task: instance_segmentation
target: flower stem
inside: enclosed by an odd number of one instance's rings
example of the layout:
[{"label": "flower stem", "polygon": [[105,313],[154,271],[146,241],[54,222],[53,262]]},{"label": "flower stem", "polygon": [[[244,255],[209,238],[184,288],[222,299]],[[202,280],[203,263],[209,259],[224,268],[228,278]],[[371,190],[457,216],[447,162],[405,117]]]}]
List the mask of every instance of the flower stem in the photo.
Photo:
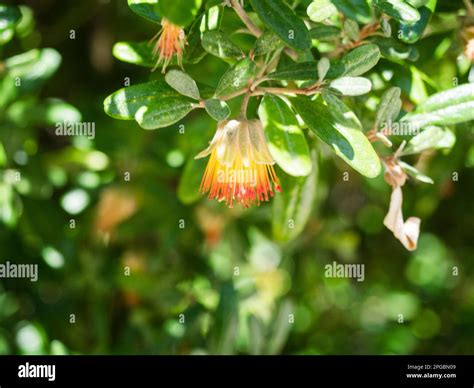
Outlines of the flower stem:
[{"label": "flower stem", "polygon": [[249,92],[247,92],[244,96],[241,107],[241,115],[242,119],[246,119],[247,117],[247,110],[250,99],[250,97],[253,95]]}]

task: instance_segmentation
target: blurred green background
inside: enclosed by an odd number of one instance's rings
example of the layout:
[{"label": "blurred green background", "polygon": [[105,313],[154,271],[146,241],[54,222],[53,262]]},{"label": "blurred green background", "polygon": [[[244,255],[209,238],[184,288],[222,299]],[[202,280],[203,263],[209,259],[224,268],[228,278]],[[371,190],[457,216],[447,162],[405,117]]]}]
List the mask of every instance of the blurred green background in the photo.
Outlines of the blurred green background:
[{"label": "blurred green background", "polygon": [[[179,125],[154,131],[141,130],[136,123],[113,120],[103,112],[103,99],[129,81],[134,84],[161,76],[157,72],[120,62],[112,57],[112,45],[119,40],[147,40],[156,34],[157,26],[134,15],[123,0],[23,0],[34,13],[35,25],[27,23],[0,52],[0,178],[0,262],[39,264],[39,280],[0,279],[0,354],[459,354],[474,353],[474,169],[473,122],[456,126],[457,143],[450,153],[424,154],[425,171],[436,181],[432,186],[411,181],[404,188],[404,213],[422,218],[419,249],[409,254],[382,224],[391,193],[382,177],[369,181],[332,157],[324,148],[319,148],[316,203],[304,232],[290,243],[277,243],[272,236],[272,204],[249,210],[233,209],[202,199],[194,203],[196,195],[178,187],[187,161],[212,138],[216,125],[203,111],[185,118],[185,134],[179,133]],[[453,76],[466,84],[467,74],[458,60],[461,48],[455,2],[441,0],[434,23],[440,28],[416,45],[421,55],[413,66],[430,77],[438,90],[451,89]],[[10,91],[2,75],[5,59],[35,48],[53,48],[63,57],[61,65],[52,53],[41,65],[23,71],[33,74],[18,95]],[[209,56],[198,65],[186,68],[198,81],[215,86],[227,65]],[[365,281],[325,278],[324,266],[332,262],[365,264]],[[56,136],[54,123],[64,119],[78,119],[95,125],[95,138]],[[394,69],[395,84],[413,88],[408,67]],[[380,73],[393,65],[381,60]],[[14,181],[16,172],[21,172],[21,181]],[[199,182],[201,171],[191,173]],[[349,181],[343,180],[344,171],[349,171]],[[57,67],[50,78],[47,71]]]}]

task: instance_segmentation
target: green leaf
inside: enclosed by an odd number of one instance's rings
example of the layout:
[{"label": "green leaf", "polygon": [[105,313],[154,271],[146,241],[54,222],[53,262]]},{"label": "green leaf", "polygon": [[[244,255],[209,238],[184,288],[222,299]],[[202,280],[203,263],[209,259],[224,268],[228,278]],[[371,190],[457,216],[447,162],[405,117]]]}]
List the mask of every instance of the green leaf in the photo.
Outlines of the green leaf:
[{"label": "green leaf", "polygon": [[298,50],[308,50],[312,47],[309,31],[304,23],[284,1],[278,0],[249,0],[253,8],[257,13],[262,21],[272,30],[288,45]]},{"label": "green leaf", "polygon": [[135,64],[141,66],[153,68],[156,63],[156,59],[153,55],[152,48],[147,42],[119,42],[114,45],[113,49],[113,53],[114,57],[124,62],[129,63]]},{"label": "green leaf", "polygon": [[205,15],[202,15],[201,17],[195,20],[191,26],[187,35],[186,47],[184,53],[184,62],[192,64],[198,63],[206,56],[207,52],[203,47],[201,39],[202,32],[201,29],[201,24],[205,22]]},{"label": "green leaf", "polygon": [[10,227],[14,227],[17,223],[23,209],[22,204],[18,196],[11,185],[0,181],[0,222],[1,222]]},{"label": "green leaf", "polygon": [[414,43],[422,37],[423,33],[427,26],[436,8],[437,0],[429,0],[426,5],[424,5],[420,8],[418,10],[420,14],[420,20],[413,24],[404,23],[400,23],[400,27],[398,36],[400,40],[410,44]]},{"label": "green leaf", "polygon": [[426,5],[427,4],[429,0],[405,0],[406,2],[416,8],[419,8]]},{"label": "green leaf", "polygon": [[220,31],[207,31],[202,34],[202,45],[205,50],[209,53],[220,58],[225,58],[235,59],[242,58],[243,54],[239,47],[234,44],[228,37],[226,34]]},{"label": "green leaf", "polygon": [[20,126],[37,125],[54,126],[58,123],[72,123],[81,121],[81,113],[73,106],[59,99],[47,99],[38,103],[37,101],[27,99],[23,99],[17,101],[10,105],[6,113],[6,115],[10,121]]},{"label": "green leaf", "polygon": [[250,354],[255,355],[262,354],[265,343],[265,339],[264,326],[262,322],[257,318],[251,314],[248,319],[248,325],[249,337],[248,342],[249,346]]},{"label": "green leaf", "polygon": [[377,111],[375,123],[375,128],[379,128],[386,123],[390,123],[394,121],[398,116],[400,112],[402,106],[401,95],[401,89],[397,87],[391,87],[382,95],[380,104]]},{"label": "green leaf", "polygon": [[291,330],[292,325],[289,321],[289,315],[294,311],[294,307],[292,303],[288,300],[284,300],[280,306],[278,313],[273,322],[272,332],[270,338],[268,345],[267,353],[271,355],[275,355],[280,353],[283,349],[288,337]]},{"label": "green leaf", "polygon": [[312,39],[316,39],[320,41],[330,41],[336,39],[340,36],[342,30],[335,26],[331,26],[322,24],[317,24],[317,25],[313,27],[310,31],[310,35]]},{"label": "green leaf", "polygon": [[327,105],[330,110],[331,114],[337,122],[347,128],[354,130],[362,131],[362,125],[355,113],[350,110],[339,98],[335,96],[330,93],[323,91],[322,96]]},{"label": "green leaf", "polygon": [[438,127],[432,126],[425,129],[417,135],[412,138],[404,149],[402,155],[416,154],[428,149],[449,149],[453,147],[455,143],[456,139],[454,134],[449,130]]},{"label": "green leaf", "polygon": [[128,5],[132,11],[140,16],[145,18],[150,21],[157,23],[161,23],[161,18],[158,5],[158,0],[128,0]]},{"label": "green leaf", "polygon": [[218,99],[210,99],[205,101],[205,108],[207,112],[213,119],[217,121],[221,121],[225,120],[230,116],[231,112],[230,108],[225,102]]},{"label": "green leaf", "polygon": [[434,181],[429,177],[420,172],[419,170],[412,166],[402,161],[398,161],[399,164],[408,175],[424,183],[433,184],[434,184]]},{"label": "green leaf", "polygon": [[223,16],[224,11],[223,7],[219,6],[214,6],[209,8],[202,14],[202,18],[200,20],[200,31],[202,32],[216,30],[220,28]]},{"label": "green leaf", "polygon": [[474,84],[470,83],[456,87],[452,89],[433,95],[420,105],[412,112],[403,117],[401,121],[406,121],[416,128],[422,128],[428,125],[450,125],[459,123],[469,121],[474,119]]},{"label": "green leaf", "polygon": [[5,64],[8,74],[11,78],[18,78],[20,82],[19,89],[22,92],[33,92],[40,88],[48,79],[52,77],[59,67],[61,63],[61,55],[55,50],[51,48],[45,48],[43,49],[35,49],[7,59]]},{"label": "green leaf", "polygon": [[313,61],[312,62],[294,63],[282,67],[271,73],[267,77],[268,79],[273,80],[314,80],[314,81],[318,80],[317,63]]},{"label": "green leaf", "polygon": [[175,98],[169,98],[165,100],[161,100],[159,105],[144,106],[137,111],[135,118],[139,125],[143,128],[149,130],[153,130],[159,128],[168,127],[186,117],[196,106],[183,97],[177,97]]},{"label": "green leaf", "polygon": [[13,29],[5,29],[7,30],[0,31],[0,46],[7,44],[13,37],[15,33],[15,30]]},{"label": "green leaf", "polygon": [[332,0],[333,4],[348,18],[355,20],[362,24],[369,24],[372,20],[372,12],[367,0],[349,0],[351,1],[343,0]]},{"label": "green leaf", "polygon": [[382,55],[386,58],[392,60],[405,60],[416,61],[419,57],[419,53],[416,47],[412,46],[406,45],[396,39],[389,37],[388,38],[382,37],[376,37],[371,40],[378,46],[380,50]]},{"label": "green leaf", "polygon": [[379,158],[372,146],[370,142],[362,131],[349,127],[343,123],[335,119],[331,113],[330,109],[319,101],[313,101],[304,97],[300,96],[295,98],[291,98],[292,105],[310,130],[311,130],[326,143],[332,147],[335,153],[361,174],[371,178],[378,176],[381,170],[381,166]]},{"label": "green leaf", "polygon": [[313,0],[313,2],[309,5],[307,9],[307,13],[310,19],[314,22],[320,22],[325,20],[335,15],[338,11],[334,4],[329,0]]},{"label": "green leaf", "polygon": [[117,119],[128,120],[136,119],[141,126],[146,129],[154,129],[169,126],[179,121],[196,107],[195,103],[191,100],[179,94],[163,81],[152,81],[147,83],[136,85],[121,89],[106,98],[104,102],[104,109],[107,114]]},{"label": "green leaf", "polygon": [[234,353],[234,342],[238,335],[239,315],[239,301],[238,294],[231,282],[227,282],[222,287],[220,291],[220,299],[218,307],[215,313],[215,318],[210,345],[213,354],[224,355],[228,355]]},{"label": "green leaf", "polygon": [[255,73],[256,67],[255,63],[248,58],[244,58],[238,62],[233,66],[224,74],[220,80],[216,90],[215,97],[221,97],[226,96],[243,89],[247,86],[250,80],[254,77]]},{"label": "green leaf", "polygon": [[408,23],[412,24],[416,22],[420,19],[420,15],[417,9],[413,7],[406,2],[402,0],[372,0],[372,4],[378,9],[382,12],[402,22]]},{"label": "green leaf", "polygon": [[306,176],[311,172],[312,168],[311,160],[308,146],[304,134],[298,124],[298,121],[288,105],[281,98],[271,95],[266,95],[259,106],[258,113],[264,129],[270,151],[277,164],[288,174],[294,176]]},{"label": "green leaf", "polygon": [[7,163],[7,158],[5,150],[2,142],[0,142],[0,167],[5,167]]},{"label": "green leaf", "polygon": [[256,41],[253,48],[253,54],[256,56],[267,54],[273,51],[280,49],[284,47],[284,43],[275,33],[271,31],[267,31],[260,36]]},{"label": "green leaf", "polygon": [[200,193],[199,194],[199,189],[202,177],[202,174],[205,169],[207,161],[206,159],[197,159],[197,160],[192,157],[190,157],[186,163],[184,170],[181,176],[177,191],[178,198],[183,204],[189,205],[198,201],[202,197]]},{"label": "green leaf", "polygon": [[344,22],[343,29],[347,37],[354,42],[358,40],[360,32],[360,30],[359,26],[357,22],[351,19],[346,19]]},{"label": "green leaf", "polygon": [[354,49],[345,55],[342,59],[331,64],[331,68],[328,73],[327,78],[333,79],[345,76],[358,76],[367,72],[377,64],[380,58],[380,51],[377,45],[373,44],[368,44],[361,46]]},{"label": "green leaf", "polygon": [[3,31],[13,29],[20,20],[22,15],[19,7],[15,6],[0,4],[0,31],[3,32]]},{"label": "green leaf", "polygon": [[159,0],[158,4],[161,15],[176,25],[184,27],[188,26],[194,19],[197,15],[202,3],[202,0]]},{"label": "green leaf", "polygon": [[347,96],[357,96],[361,95],[366,94],[371,91],[372,87],[371,81],[369,79],[362,77],[341,77],[331,82],[329,86],[334,89]]},{"label": "green leaf", "polygon": [[314,152],[312,153],[313,167],[311,173],[306,177],[292,177],[285,174],[280,174],[280,180],[282,192],[275,196],[273,200],[272,215],[272,232],[275,240],[281,242],[288,242],[296,238],[304,229],[311,215],[316,195],[317,176],[318,174],[316,157]]},{"label": "green leaf", "polygon": [[199,89],[196,83],[192,77],[182,71],[173,69],[169,71],[165,76],[165,81],[175,90],[182,95],[197,100],[201,100]]},{"label": "green leaf", "polygon": [[319,60],[317,65],[318,79],[320,82],[324,80],[330,68],[330,61],[325,57],[324,57]]}]

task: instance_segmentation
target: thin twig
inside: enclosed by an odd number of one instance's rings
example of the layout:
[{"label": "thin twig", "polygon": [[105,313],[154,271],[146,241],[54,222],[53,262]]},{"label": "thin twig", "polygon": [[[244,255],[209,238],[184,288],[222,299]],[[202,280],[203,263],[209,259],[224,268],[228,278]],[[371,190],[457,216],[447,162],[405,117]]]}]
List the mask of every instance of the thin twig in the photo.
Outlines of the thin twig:
[{"label": "thin twig", "polygon": [[467,14],[474,17],[474,7],[470,0],[463,0],[467,11]]},{"label": "thin twig", "polygon": [[230,3],[232,7],[237,14],[243,22],[246,25],[250,32],[258,38],[262,35],[262,31],[252,22],[247,14],[241,5],[238,0],[230,0]]}]

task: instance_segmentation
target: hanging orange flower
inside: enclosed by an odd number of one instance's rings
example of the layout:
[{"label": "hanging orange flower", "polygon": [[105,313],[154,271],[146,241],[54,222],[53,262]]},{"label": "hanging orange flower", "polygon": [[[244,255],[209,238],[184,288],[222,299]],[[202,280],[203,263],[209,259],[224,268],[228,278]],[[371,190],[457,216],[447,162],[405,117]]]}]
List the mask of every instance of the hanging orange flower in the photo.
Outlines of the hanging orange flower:
[{"label": "hanging orange flower", "polygon": [[167,67],[176,55],[178,65],[182,66],[182,60],[184,49],[186,42],[186,37],[183,28],[172,23],[163,17],[161,24],[162,28],[158,34],[151,41],[157,40],[153,50],[154,57],[158,57],[157,62],[153,70],[153,71],[161,65],[162,67],[162,72],[164,73]]},{"label": "hanging orange flower", "polygon": [[246,207],[257,205],[264,201],[268,201],[274,194],[272,183],[275,191],[281,191],[280,184],[273,166],[275,162],[271,156],[266,142],[260,120],[230,120],[219,123],[217,131],[208,148],[197,155],[196,160],[211,155],[200,186],[200,193],[209,193],[209,199],[215,199],[219,201],[225,201],[228,206],[232,207],[235,201]]}]

